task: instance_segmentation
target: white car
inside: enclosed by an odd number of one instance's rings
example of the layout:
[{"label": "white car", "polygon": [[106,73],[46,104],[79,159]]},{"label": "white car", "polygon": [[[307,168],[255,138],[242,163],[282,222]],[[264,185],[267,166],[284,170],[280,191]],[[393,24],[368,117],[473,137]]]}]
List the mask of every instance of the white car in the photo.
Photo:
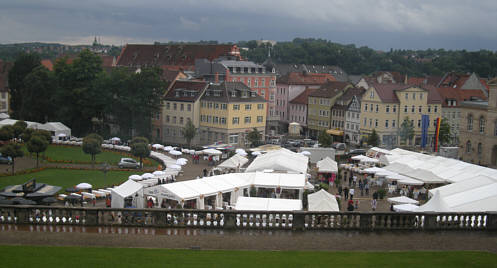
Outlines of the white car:
[{"label": "white car", "polygon": [[133,168],[135,169],[140,168],[140,163],[135,160],[131,158],[121,158],[119,163],[118,164],[119,168]]}]

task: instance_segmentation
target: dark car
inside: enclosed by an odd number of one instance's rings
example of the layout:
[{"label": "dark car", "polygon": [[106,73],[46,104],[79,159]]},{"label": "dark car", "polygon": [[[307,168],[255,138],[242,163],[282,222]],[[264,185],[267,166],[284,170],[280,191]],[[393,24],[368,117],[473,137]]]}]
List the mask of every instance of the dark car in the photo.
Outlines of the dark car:
[{"label": "dark car", "polygon": [[12,158],[10,156],[6,157],[5,157],[0,154],[0,164],[6,164],[11,165],[12,163]]},{"label": "dark car", "polygon": [[349,151],[348,155],[354,156],[357,155],[364,155],[366,154],[366,150],[364,149],[355,149],[350,151]]}]

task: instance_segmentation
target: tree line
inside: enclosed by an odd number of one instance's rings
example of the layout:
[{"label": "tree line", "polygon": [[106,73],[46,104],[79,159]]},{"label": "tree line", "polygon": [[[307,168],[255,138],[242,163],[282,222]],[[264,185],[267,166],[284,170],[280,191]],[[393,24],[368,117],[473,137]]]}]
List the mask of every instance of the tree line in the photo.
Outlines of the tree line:
[{"label": "tree line", "polygon": [[387,52],[373,50],[365,46],[357,47],[353,44],[345,45],[321,39],[307,39],[297,38],[290,42],[279,42],[273,47],[269,44],[257,45],[257,41],[239,42],[239,46],[248,48],[248,50],[241,50],[242,56],[250,60],[261,63],[267,59],[269,50],[273,61],[277,63],[294,64],[335,65],[340,67],[349,74],[367,75],[377,71],[394,71],[412,76],[439,75],[452,71],[464,73],[474,72],[483,77],[492,77],[497,76],[497,52],[486,50],[473,51],[436,49],[418,50],[391,50]]},{"label": "tree line", "polygon": [[46,122],[59,121],[69,126],[72,130],[73,135],[81,137],[93,132],[105,137],[109,136],[112,128],[121,138],[128,139],[134,136],[150,136],[151,129],[151,118],[160,109],[160,100],[165,91],[165,84],[160,78],[162,71],[158,68],[144,68],[138,71],[122,67],[104,71],[102,67],[101,57],[85,49],[71,64],[66,58],[59,59],[54,65],[53,72],[41,65],[39,55],[34,53],[23,53],[18,56],[9,74],[9,86],[11,93],[11,109],[13,118],[27,121]]}]

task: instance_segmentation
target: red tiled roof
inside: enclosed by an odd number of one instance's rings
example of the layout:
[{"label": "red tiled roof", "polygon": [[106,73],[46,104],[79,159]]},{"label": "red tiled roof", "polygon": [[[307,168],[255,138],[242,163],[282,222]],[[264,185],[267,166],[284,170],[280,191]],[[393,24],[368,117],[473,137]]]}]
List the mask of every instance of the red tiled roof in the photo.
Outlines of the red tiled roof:
[{"label": "red tiled roof", "polygon": [[310,88],[306,88],[303,92],[290,101],[289,103],[296,104],[302,104],[307,105],[308,103],[308,98],[309,94],[315,90],[315,89]]},{"label": "red tiled roof", "polygon": [[321,87],[313,91],[309,94],[309,96],[314,97],[318,97],[331,98],[335,97],[338,93],[342,92],[346,87],[351,86],[352,88],[352,84],[348,82],[330,81],[325,84],[321,85]]},{"label": "red tiled roof", "polygon": [[341,100],[346,103],[348,103],[351,99],[352,101],[353,96],[357,96],[359,100],[361,97],[365,92],[366,91],[363,87],[357,88],[358,87],[354,87],[349,89],[337,100]]},{"label": "red tiled roof", "polygon": [[163,72],[161,76],[161,79],[165,81],[171,82],[174,81],[181,72],[180,70],[171,69],[166,67],[162,67],[160,68],[164,71]]},{"label": "red tiled roof", "polygon": [[105,67],[111,67],[115,66],[114,64],[115,58],[114,56],[104,55],[99,56],[101,57],[102,61],[102,66]]},{"label": "red tiled roof", "polygon": [[429,85],[419,85],[397,84],[380,84],[376,83],[369,86],[374,87],[376,91],[381,100],[386,103],[400,103],[395,92],[396,91],[403,90],[412,87],[418,87],[424,89],[428,92],[428,103],[441,103],[442,99],[437,91],[436,87]]},{"label": "red tiled roof", "polygon": [[421,85],[425,84],[426,78],[422,77],[409,77],[407,81],[407,84],[416,85]]},{"label": "red tiled roof", "polygon": [[196,59],[207,59],[211,61],[222,56],[234,56],[241,59],[237,45],[210,45],[188,44],[164,45],[127,44],[123,49],[117,61],[117,66],[166,66],[170,65],[177,66],[194,66]]},{"label": "red tiled roof", "polygon": [[[197,100],[203,93],[203,92],[207,87],[209,83],[202,81],[182,81],[176,80],[171,88],[164,97],[165,100],[176,101],[182,101],[193,102]],[[188,93],[185,97],[184,91],[189,93],[191,92],[195,93],[193,97]],[[176,96],[176,92],[179,92],[179,96]]]},{"label": "red tiled roof", "polygon": [[286,75],[279,78],[277,82],[278,83],[286,84],[303,85],[318,85],[323,84],[329,81],[336,81],[335,77],[333,75],[326,73],[307,73],[295,72],[291,72]]},{"label": "red tiled roof", "polygon": [[487,90],[488,92],[489,88],[489,87],[485,79],[480,79],[480,81],[482,84]]},{"label": "red tiled roof", "polygon": [[487,98],[482,90],[463,90],[459,88],[447,87],[438,87],[437,90],[443,101],[442,102],[443,106],[447,106],[447,100],[457,100],[456,104],[459,106],[460,102],[469,100],[476,99],[486,100]]},{"label": "red tiled roof", "polygon": [[53,71],[53,64],[51,60],[49,59],[45,59],[41,61],[41,65],[42,65],[48,69],[49,71]]}]

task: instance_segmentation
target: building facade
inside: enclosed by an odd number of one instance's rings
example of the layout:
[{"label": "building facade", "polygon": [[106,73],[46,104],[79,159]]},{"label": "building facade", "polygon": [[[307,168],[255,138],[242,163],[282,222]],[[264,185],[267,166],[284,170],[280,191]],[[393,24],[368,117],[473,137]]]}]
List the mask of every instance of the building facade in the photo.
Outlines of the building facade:
[{"label": "building facade", "polygon": [[[318,89],[316,89],[309,94],[308,99],[308,109],[307,124],[309,131],[309,135],[316,139],[321,131],[333,129],[331,118],[332,117],[331,112],[332,108],[335,104],[336,100],[349,89],[353,87],[353,85],[347,82],[339,82],[335,81],[324,84]],[[339,135],[341,134],[337,133],[335,134]]]},{"label": "building facade", "polygon": [[308,88],[307,89],[289,102],[289,121],[298,123],[301,127],[303,134],[308,137],[307,118],[308,95],[316,89]]},{"label": "building facade", "polygon": [[497,78],[488,82],[489,88],[489,94],[488,101],[463,101],[460,106],[461,115],[460,144],[459,156],[461,160],[472,163],[497,168]]},{"label": "building facade", "polygon": [[[199,129],[200,123],[200,99],[209,85],[207,82],[199,81],[185,81],[177,80],[172,85],[162,100],[163,105],[160,114],[153,120],[160,122],[160,125],[154,124],[153,136],[158,140],[166,144],[187,144],[182,132],[188,120],[191,120],[195,127]],[[200,134],[198,133],[191,142],[193,144],[200,144]]]},{"label": "building facade", "polygon": [[399,135],[403,121],[408,120],[413,127],[414,135],[413,139],[406,139],[405,144],[410,146],[417,145],[421,145],[422,115],[427,115],[429,119],[429,125],[427,129],[427,146],[432,145],[435,128],[436,119],[441,117],[441,100],[440,96],[434,87],[423,87],[410,85],[396,84],[391,84],[372,84],[362,97],[361,102],[362,107],[360,115],[361,133],[362,139],[366,140],[368,135],[375,129],[380,138],[380,142],[383,146],[392,147],[400,145],[401,141]]},{"label": "building facade", "polygon": [[258,95],[247,86],[240,82],[224,82],[220,84],[211,84],[201,99],[200,108],[200,142],[203,144],[211,144],[215,142],[225,143],[244,147],[250,145],[247,136],[254,128],[258,130],[264,138],[266,123],[266,103],[265,99]]}]

